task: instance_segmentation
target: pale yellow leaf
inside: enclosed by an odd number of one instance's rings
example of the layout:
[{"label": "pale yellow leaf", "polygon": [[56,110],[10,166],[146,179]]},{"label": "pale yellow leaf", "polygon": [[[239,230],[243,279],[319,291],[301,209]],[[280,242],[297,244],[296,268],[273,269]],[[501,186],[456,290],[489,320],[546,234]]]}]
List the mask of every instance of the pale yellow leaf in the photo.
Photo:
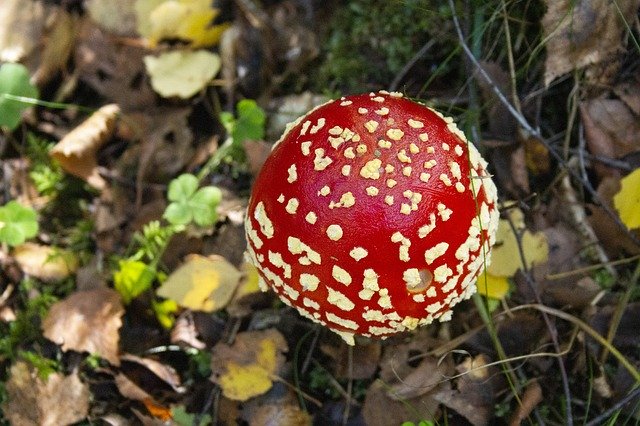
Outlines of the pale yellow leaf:
[{"label": "pale yellow leaf", "polygon": [[[498,277],[511,277],[519,269],[523,268],[522,260],[520,254],[517,239],[509,220],[501,219],[499,223],[498,230],[496,236],[496,243],[491,252],[491,264],[487,267],[487,272],[492,275]],[[544,233],[533,233],[525,229],[524,218],[522,212],[518,209],[511,209],[509,212],[514,227],[521,235],[521,245],[528,268],[535,263],[541,263],[546,261],[548,257],[548,245]]]},{"label": "pale yellow leaf", "polygon": [[12,255],[24,273],[46,282],[56,281],[64,279],[76,271],[78,267],[78,259],[76,255],[69,251],[53,247],[41,245],[33,243],[25,243],[16,247],[13,251]]},{"label": "pale yellow leaf", "polygon": [[640,228],[640,167],[628,175],[621,179],[621,189],[613,198],[614,205],[619,214],[622,221],[629,229]]},{"label": "pale yellow leaf", "polygon": [[213,25],[214,21],[221,11],[213,7],[211,0],[168,0],[164,1],[152,0],[138,0],[135,5],[138,18],[138,30],[141,35],[147,38],[152,47],[162,40],[167,39],[178,39],[190,42],[192,47],[210,46],[218,42],[222,34],[229,24]]},{"label": "pale yellow leaf", "polygon": [[130,0],[87,0],[85,3],[85,8],[92,19],[102,28],[118,35],[125,36],[132,35],[136,29],[136,15],[134,7]]},{"label": "pale yellow leaf", "polygon": [[222,343],[215,346],[212,352],[212,364],[213,379],[221,388],[224,396],[233,400],[244,401],[267,392],[271,387],[278,374],[278,369],[284,364],[284,357],[281,353],[287,350],[286,342],[281,334],[275,330],[265,330],[240,333],[236,336],[234,344],[230,346]]},{"label": "pale yellow leaf", "polygon": [[486,297],[499,300],[507,296],[509,292],[509,284],[508,277],[501,276],[497,276],[487,273],[481,273],[478,278],[476,285],[479,293]]},{"label": "pale yellow leaf", "polygon": [[190,51],[172,51],[156,56],[145,56],[144,61],[147,72],[151,78],[151,84],[154,90],[163,97],[172,97],[189,98],[205,88],[218,72],[220,68],[220,57],[216,54],[204,50]]},{"label": "pale yellow leaf", "polygon": [[224,308],[230,300],[237,288],[241,275],[236,268],[222,257],[209,258],[198,255],[190,255],[184,264],[172,273],[157,291],[158,295],[175,301],[181,306],[189,309],[210,312]]}]

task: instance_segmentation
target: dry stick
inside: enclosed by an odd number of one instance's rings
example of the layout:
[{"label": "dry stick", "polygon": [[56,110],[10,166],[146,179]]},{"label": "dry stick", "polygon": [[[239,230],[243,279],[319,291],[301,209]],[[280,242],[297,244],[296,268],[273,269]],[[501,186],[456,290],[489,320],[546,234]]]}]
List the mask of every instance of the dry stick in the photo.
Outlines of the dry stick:
[{"label": "dry stick", "polygon": [[573,177],[580,181],[584,188],[595,201],[598,202],[606,213],[616,224],[634,243],[640,246],[640,240],[626,228],[620,219],[602,199],[589,183],[582,180],[580,176],[573,170],[567,167],[566,163],[562,158],[541,134],[538,130],[534,129],[522,115],[514,108],[495,83],[483,68],[470,50],[465,41],[458,20],[454,7],[453,0],[449,0],[449,4],[452,10],[452,16],[455,28],[465,54],[470,60],[503,105],[516,120],[520,126],[542,143],[552,156],[561,166],[565,170]]},{"label": "dry stick", "polygon": [[[490,76],[486,73],[470,50],[465,41],[457,16],[453,0],[449,0],[449,5],[452,12],[452,17],[461,46],[468,58],[474,65],[492,89],[503,105],[507,107],[509,111],[525,130],[542,141],[544,140],[541,136],[511,104],[502,93],[492,80]],[[565,367],[560,357],[558,361],[562,377],[563,389],[565,394],[567,415],[567,425],[573,426],[573,420],[571,406],[571,396]],[[548,316],[543,315],[546,324],[549,330],[556,351],[559,351],[559,344],[557,338],[556,331],[552,326]],[[548,150],[553,153],[554,157],[561,162],[562,158],[545,142],[543,142]],[[518,244],[521,257],[524,260],[521,244]],[[537,302],[540,302],[540,298],[536,291]],[[528,273],[524,274],[529,278]]]},{"label": "dry stick", "polygon": [[436,39],[434,38],[428,40],[420,49],[403,67],[398,73],[395,77],[391,84],[389,88],[391,91],[395,91],[400,83],[404,77],[420,58],[426,54],[436,43]]},{"label": "dry stick", "polygon": [[[632,294],[637,287],[640,276],[640,263],[639,261],[628,284],[627,290],[625,292],[617,305],[612,317],[607,336],[607,341],[613,343],[613,340],[616,334],[625,309],[629,303]],[[606,347],[603,350],[600,362],[604,364],[609,354],[609,352]]]},{"label": "dry stick", "polygon": [[610,420],[610,416],[611,416],[627,404],[640,395],[640,387],[636,387],[630,392],[622,399],[609,409],[602,413],[598,416],[589,422],[584,425],[587,426],[594,426],[601,425],[607,423],[607,420]]},{"label": "dry stick", "polygon": [[[511,229],[515,236],[524,276],[526,281],[534,295],[537,303],[542,305],[542,301],[538,290],[535,286],[528,267],[526,261],[524,250],[522,246],[522,241],[520,233],[516,229],[510,217],[507,218]],[[572,426],[573,422],[571,403],[571,395],[568,377],[564,363],[560,356],[557,359],[562,381],[563,391],[565,395],[567,415],[567,424]],[[559,353],[560,349],[557,333],[557,329],[551,322],[547,314],[543,312],[542,316],[551,338],[554,349]]]}]

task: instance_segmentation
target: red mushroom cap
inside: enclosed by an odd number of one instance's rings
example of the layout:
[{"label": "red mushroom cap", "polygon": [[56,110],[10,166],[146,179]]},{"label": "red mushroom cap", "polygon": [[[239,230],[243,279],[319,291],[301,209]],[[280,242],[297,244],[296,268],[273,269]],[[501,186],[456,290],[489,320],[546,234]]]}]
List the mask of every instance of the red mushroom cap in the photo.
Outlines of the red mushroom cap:
[{"label": "red mushroom cap", "polygon": [[399,93],[380,92],[344,97],[316,108],[290,125],[275,146],[255,182],[246,219],[249,259],[258,269],[263,289],[272,288],[286,304],[293,306],[303,315],[330,328],[352,344],[354,334],[383,337],[421,325],[451,319],[451,307],[476,292],[475,281],[494,243],[498,220],[496,188],[486,170],[486,163],[451,119],[425,106],[404,98]]}]

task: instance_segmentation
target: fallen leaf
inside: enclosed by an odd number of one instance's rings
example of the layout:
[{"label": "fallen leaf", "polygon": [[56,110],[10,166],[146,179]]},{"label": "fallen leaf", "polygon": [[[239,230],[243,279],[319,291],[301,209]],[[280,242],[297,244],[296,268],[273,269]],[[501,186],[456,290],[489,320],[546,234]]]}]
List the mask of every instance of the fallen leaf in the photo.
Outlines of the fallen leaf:
[{"label": "fallen leaf", "polygon": [[640,228],[640,168],[635,170],[625,177],[620,180],[621,187],[619,191],[614,195],[613,200],[614,205],[623,223],[630,229]]},{"label": "fallen leaf", "polygon": [[[367,390],[362,409],[362,414],[366,425],[394,425],[402,423],[398,420],[406,421],[410,421],[417,425],[422,421],[431,421],[435,422],[440,416],[439,403],[433,399],[429,394],[406,400],[397,400],[393,399],[388,396],[388,386],[379,380],[376,380]],[[449,387],[449,383],[445,383],[444,387]]]},{"label": "fallen leaf", "polygon": [[478,278],[476,284],[479,293],[489,298],[499,300],[505,298],[508,294],[510,289],[509,278],[506,276],[497,276],[490,273],[481,273]]},{"label": "fallen leaf", "polygon": [[51,373],[44,382],[24,361],[18,361],[10,368],[10,377],[5,385],[6,393],[6,399],[2,406],[2,412],[12,425],[22,426],[31,425],[55,426],[62,425],[69,425],[85,419],[88,414],[90,394],[88,386],[82,382],[76,371],[66,377],[60,373]]},{"label": "fallen leaf", "polygon": [[[614,99],[604,99],[599,98],[581,102],[579,109],[584,128],[587,145],[591,154],[604,157],[617,159],[637,151],[637,135],[640,131],[640,124],[637,118],[622,101]],[[593,166],[600,175],[618,174],[617,170],[598,163]]]},{"label": "fallen leaf", "polygon": [[244,401],[267,392],[271,388],[280,368],[284,363],[284,353],[288,350],[286,342],[281,334],[273,328],[262,331],[252,331],[239,333],[231,346],[221,342],[213,348],[211,364],[212,372],[212,380],[220,386],[224,396],[232,400]]},{"label": "fallen leaf", "polygon": [[125,313],[118,294],[110,289],[97,289],[93,290],[77,292],[58,302],[53,305],[43,320],[42,327],[44,336],[62,347],[63,351],[71,350],[95,354],[105,359],[114,365],[119,365],[118,347],[119,339],[118,331],[122,324],[121,316]]},{"label": "fallen leaf", "polygon": [[508,219],[501,219],[499,223],[496,235],[496,243],[493,248],[491,254],[491,263],[487,269],[488,273],[495,276],[508,277],[513,276],[517,270],[522,268],[522,260],[519,255],[518,241],[514,233],[514,229],[520,233],[520,240],[527,267],[531,267],[534,263],[540,263],[545,261],[548,257],[548,249],[546,238],[543,233],[533,233],[526,229],[523,212],[516,208],[512,208],[509,211],[513,229]]},{"label": "fallen leaf", "polygon": [[144,62],[147,72],[151,78],[151,84],[154,90],[163,97],[171,97],[176,96],[184,99],[189,98],[204,89],[218,72],[220,68],[220,57],[216,54],[203,50],[194,51],[176,50],[156,56],[144,56]]},{"label": "fallen leaf", "polygon": [[[640,230],[632,230],[627,232],[618,225],[607,213],[602,206],[591,204],[588,207],[591,214],[588,219],[594,230],[600,243],[611,256],[618,256],[622,254],[628,255],[639,254],[640,249],[628,234],[630,232],[636,236],[636,238],[640,238]],[[612,209],[614,208],[613,197],[621,190],[620,177],[607,176],[598,185],[597,192],[602,202]]]},{"label": "fallen leaf", "polygon": [[542,387],[540,385],[537,380],[533,379],[526,387],[523,395],[521,398],[521,403],[518,404],[515,411],[512,415],[509,421],[509,426],[517,426],[522,424],[529,416],[535,407],[544,399]]},{"label": "fallen leaf", "polygon": [[133,36],[136,30],[136,12],[133,3],[129,0],[87,0],[84,6],[90,17],[104,29],[121,36]]},{"label": "fallen leaf", "polygon": [[96,156],[99,148],[107,142],[111,136],[115,127],[116,119],[120,112],[119,106],[111,104],[102,107],[69,133],[55,145],[50,154],[61,166],[67,172],[84,180],[97,189],[103,189],[107,184],[98,173]]},{"label": "fallen leaf", "polygon": [[239,271],[222,257],[206,257],[198,255],[189,255],[185,263],[170,275],[157,291],[157,295],[176,301],[180,306],[194,310],[199,310],[207,312],[212,312],[224,308],[231,299],[239,283],[241,276]]},{"label": "fallen leaf", "polygon": [[[130,354],[124,354],[120,356],[121,366],[121,370],[126,373],[133,368],[144,371],[144,373],[150,372],[163,382],[170,386],[176,393],[183,393],[186,389],[182,386],[180,377],[174,368],[168,365],[151,358],[145,357],[140,357]],[[125,362],[131,365],[128,368],[125,364]]]},{"label": "fallen leaf", "polygon": [[32,79],[37,86],[42,87],[56,76],[57,73],[65,69],[75,46],[78,29],[79,18],[74,14],[67,11],[62,8],[57,8],[48,21],[52,21],[51,25],[47,28],[46,40],[48,40],[45,44],[40,57],[38,68],[34,74]]},{"label": "fallen leaf", "polygon": [[31,243],[25,243],[14,248],[12,255],[24,273],[31,276],[46,282],[58,281],[63,279],[74,273],[78,268],[78,259],[75,253],[63,249]]},{"label": "fallen leaf", "polygon": [[292,404],[269,404],[261,406],[255,411],[250,419],[250,424],[270,426],[284,425],[291,426],[308,426],[312,425],[312,420],[309,414],[301,409],[297,406]]},{"label": "fallen leaf", "polygon": [[625,24],[633,21],[638,8],[638,0],[619,0],[615,4],[605,0],[546,0],[547,10],[542,20],[542,24],[547,53],[545,64],[544,82],[546,87],[555,79],[564,74],[591,64],[598,63],[621,51],[624,45],[623,35],[627,32]]},{"label": "fallen leaf", "polygon": [[159,42],[166,39],[170,40],[177,39],[190,42],[192,47],[201,47],[210,46],[218,42],[223,32],[228,28],[228,24],[214,25],[214,21],[221,11],[213,7],[211,0],[137,0],[135,4],[138,22],[138,30],[141,35],[147,38],[151,46],[155,46]]},{"label": "fallen leaf", "polygon": [[79,30],[77,46],[74,53],[75,72],[82,83],[86,84],[107,100],[120,106],[123,111],[142,110],[148,111],[155,105],[157,97],[148,83],[142,58],[149,52],[137,44],[127,43],[115,43],[112,36],[89,21],[84,19],[84,24]]},{"label": "fallen leaf", "polygon": [[29,55],[38,43],[40,39],[45,22],[46,16],[46,9],[43,3],[39,2],[32,2],[26,3],[21,0],[5,0],[0,3],[0,42],[0,61],[5,62],[17,62]]}]

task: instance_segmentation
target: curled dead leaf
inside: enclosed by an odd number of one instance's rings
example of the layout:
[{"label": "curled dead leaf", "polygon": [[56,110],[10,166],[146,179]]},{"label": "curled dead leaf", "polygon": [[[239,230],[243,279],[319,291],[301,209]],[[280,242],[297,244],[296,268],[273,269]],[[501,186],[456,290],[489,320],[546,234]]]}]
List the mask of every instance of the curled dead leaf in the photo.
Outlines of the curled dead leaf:
[{"label": "curled dead leaf", "polygon": [[111,136],[115,127],[116,119],[120,112],[120,108],[113,103],[102,107],[69,133],[55,145],[50,154],[61,166],[67,172],[84,180],[97,189],[103,189],[107,182],[98,174],[96,154],[99,149]]}]

